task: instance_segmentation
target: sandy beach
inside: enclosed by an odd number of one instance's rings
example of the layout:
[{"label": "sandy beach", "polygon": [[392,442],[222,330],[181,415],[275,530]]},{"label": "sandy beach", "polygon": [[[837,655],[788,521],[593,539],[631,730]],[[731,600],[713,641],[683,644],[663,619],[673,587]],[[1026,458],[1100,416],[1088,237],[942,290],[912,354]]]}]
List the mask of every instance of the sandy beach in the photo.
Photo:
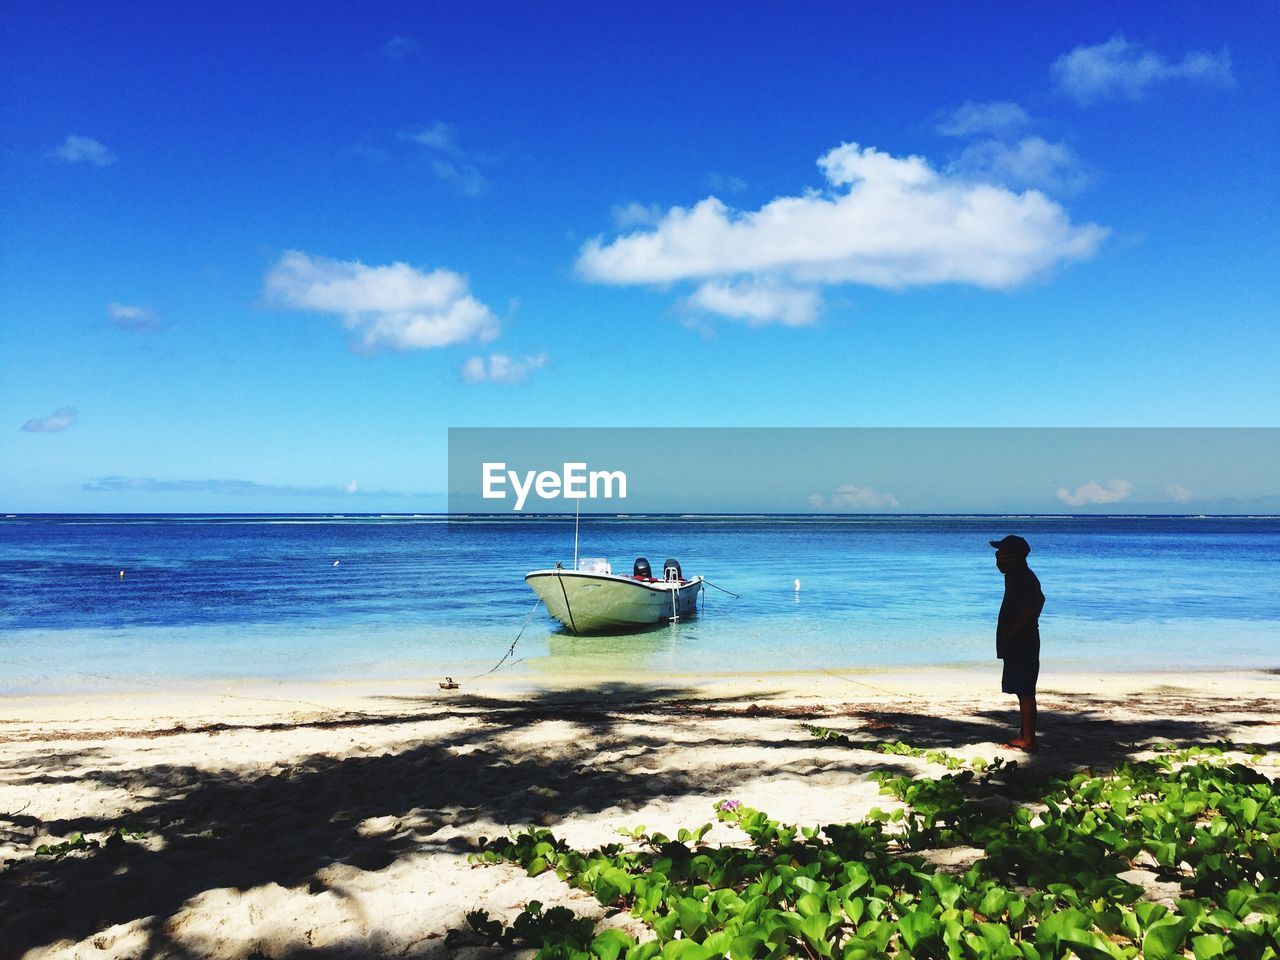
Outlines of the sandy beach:
[{"label": "sandy beach", "polygon": [[[579,849],[622,840],[617,831],[642,826],[669,833],[713,821],[713,803],[731,797],[786,822],[812,825],[849,820],[894,804],[867,775],[871,770],[924,771],[928,762],[814,739],[803,725],[819,724],[862,741],[899,741],[971,756],[1017,758],[1034,769],[1082,768],[1140,756],[1152,741],[1258,743],[1271,753],[1249,761],[1273,778],[1280,735],[1279,676],[1260,672],[1046,674],[1040,697],[1043,750],[1031,758],[999,745],[1015,731],[1014,699],[999,695],[996,664],[990,667],[920,671],[700,677],[514,679],[503,675],[442,692],[433,679],[414,682],[171,688],[124,694],[6,699],[0,724],[0,882],[0,957],[186,957],[491,956],[497,952],[464,937],[448,947],[444,938],[477,906],[508,921],[534,898],[639,933],[626,913],[607,917],[595,899],[546,874],[531,879],[516,865],[468,863],[481,840],[532,824],[546,826]],[[98,848],[73,849],[58,859],[35,850],[82,835],[102,843],[117,826],[129,831]],[[730,829],[717,823],[709,838],[729,837]]]}]

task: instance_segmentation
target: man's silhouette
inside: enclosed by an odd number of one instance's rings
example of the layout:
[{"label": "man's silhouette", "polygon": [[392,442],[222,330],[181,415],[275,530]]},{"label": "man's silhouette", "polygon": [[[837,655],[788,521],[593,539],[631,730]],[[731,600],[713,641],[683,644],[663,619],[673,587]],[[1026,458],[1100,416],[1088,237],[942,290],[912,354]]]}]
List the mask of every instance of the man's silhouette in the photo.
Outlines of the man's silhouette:
[{"label": "man's silhouette", "polygon": [[989,543],[996,549],[995,564],[1005,578],[1005,589],[997,624],[997,657],[1003,661],[1002,691],[1019,697],[1021,727],[1020,736],[1009,742],[1008,746],[1030,751],[1037,750],[1035,689],[1038,677],[1040,641],[1037,621],[1045,601],[1038,579],[1026,563],[1031,548],[1024,538],[1012,535]]}]

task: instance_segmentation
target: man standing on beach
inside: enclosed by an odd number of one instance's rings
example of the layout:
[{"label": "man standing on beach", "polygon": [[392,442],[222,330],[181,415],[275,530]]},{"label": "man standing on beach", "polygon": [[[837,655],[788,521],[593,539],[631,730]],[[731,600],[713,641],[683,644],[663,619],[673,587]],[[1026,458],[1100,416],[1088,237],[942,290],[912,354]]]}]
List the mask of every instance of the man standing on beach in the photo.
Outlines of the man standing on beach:
[{"label": "man standing on beach", "polygon": [[1021,728],[1019,736],[1006,745],[1028,751],[1037,750],[1035,689],[1038,677],[1040,641],[1038,619],[1045,601],[1038,578],[1026,563],[1031,547],[1023,537],[1011,535],[989,544],[996,549],[996,566],[1005,578],[1005,589],[997,624],[997,657],[1003,661],[1002,691],[1018,696],[1020,710]]}]

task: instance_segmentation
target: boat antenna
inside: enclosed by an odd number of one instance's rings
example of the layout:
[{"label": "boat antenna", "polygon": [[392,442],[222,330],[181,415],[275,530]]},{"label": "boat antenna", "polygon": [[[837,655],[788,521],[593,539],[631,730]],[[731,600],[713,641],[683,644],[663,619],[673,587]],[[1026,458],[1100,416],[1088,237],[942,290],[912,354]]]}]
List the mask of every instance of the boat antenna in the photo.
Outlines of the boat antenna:
[{"label": "boat antenna", "polygon": [[574,562],[573,569],[578,570],[578,562],[579,538],[578,533],[581,498],[575,501],[575,527],[574,550]]}]

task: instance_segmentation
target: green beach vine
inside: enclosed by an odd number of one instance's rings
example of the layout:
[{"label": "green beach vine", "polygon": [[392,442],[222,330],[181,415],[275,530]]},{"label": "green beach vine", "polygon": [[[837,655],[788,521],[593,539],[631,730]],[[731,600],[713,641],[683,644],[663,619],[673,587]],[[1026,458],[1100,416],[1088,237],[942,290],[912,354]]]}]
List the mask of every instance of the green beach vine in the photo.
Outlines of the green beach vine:
[{"label": "green beach vine", "polygon": [[[552,870],[563,882],[593,894],[607,912],[629,911],[647,931],[639,940],[615,928],[594,932],[592,920],[533,902],[510,927],[477,912],[468,918],[471,929],[490,944],[535,946],[539,957],[612,960],[686,960],[800,957],[857,960],[901,956],[941,960],[1023,960],[1167,958],[1266,960],[1280,955],[1280,783],[1225,755],[1237,745],[1159,746],[1151,759],[1066,775],[1033,774],[1012,763],[973,761],[900,743],[871,746],[885,753],[921,757],[952,771],[935,778],[874,773],[883,794],[901,802],[893,811],[874,809],[860,821],[809,827],[784,824],[732,799],[716,804],[715,817],[744,834],[745,844],[708,843],[709,823],[671,837],[638,829],[624,833],[632,842],[580,853],[543,828],[485,842],[476,863],[513,862],[535,876]],[[951,847],[979,847],[983,855],[963,872],[949,873],[933,865],[929,853]],[[1168,895],[1157,899],[1144,887],[1119,876],[1144,866]],[[811,734],[841,743],[841,735],[810,726]]]}]

